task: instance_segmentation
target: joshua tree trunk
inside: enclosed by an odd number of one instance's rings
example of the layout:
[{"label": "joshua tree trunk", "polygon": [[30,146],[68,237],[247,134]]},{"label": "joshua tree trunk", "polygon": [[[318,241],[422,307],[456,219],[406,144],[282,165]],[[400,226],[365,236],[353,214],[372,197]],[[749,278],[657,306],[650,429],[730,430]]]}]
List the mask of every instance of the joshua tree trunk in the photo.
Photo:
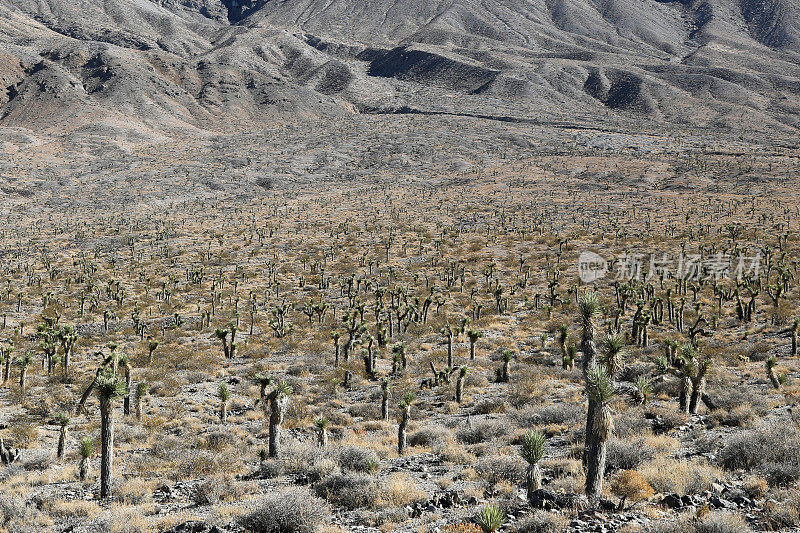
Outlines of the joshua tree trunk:
[{"label": "joshua tree trunk", "polygon": [[101,463],[100,498],[109,498],[112,494],[113,456],[114,427],[113,408],[111,401],[101,401],[100,407],[101,413]]},{"label": "joshua tree trunk", "polygon": [[270,403],[271,407],[269,431],[269,457],[273,458],[278,457],[280,450],[280,439],[281,427],[284,417],[285,409],[289,400],[286,396],[277,394],[274,391],[270,396]]},{"label": "joshua tree trunk", "polygon": [[11,353],[9,353],[6,358],[3,377],[3,384],[5,385],[8,381],[10,377],[11,371],[11,366],[12,358],[10,354]]},{"label": "joshua tree trunk", "polygon": [[470,359],[473,360],[475,359],[475,346],[476,342],[471,340],[470,341]]},{"label": "joshua tree trunk", "polygon": [[220,411],[220,419],[222,424],[226,424],[227,422],[227,403],[229,403],[225,400],[221,400]]},{"label": "joshua tree trunk", "polygon": [[459,374],[456,384],[455,400],[458,404],[462,403],[463,390],[464,380],[464,376]]},{"label": "joshua tree trunk", "polygon": [[136,396],[135,409],[135,416],[138,421],[142,421],[142,399],[141,397],[138,393]]},{"label": "joshua tree trunk", "polygon": [[81,481],[85,481],[88,475],[89,465],[89,459],[86,457],[82,457],[79,463],[79,476]]},{"label": "joshua tree trunk", "polygon": [[596,500],[601,496],[607,455],[606,442],[596,431],[588,435],[588,439],[586,472],[586,495],[592,500]]},{"label": "joshua tree trunk", "polygon": [[410,404],[402,406],[401,418],[398,429],[398,454],[401,455],[405,452],[404,451],[407,446],[407,436],[406,432],[409,419],[410,415]]},{"label": "joshua tree trunk", "polygon": [[768,367],[767,373],[770,381],[775,389],[780,389],[781,385],[773,367]]},{"label": "joshua tree trunk", "polygon": [[57,448],[57,456],[58,460],[63,459],[64,455],[66,441],[67,437],[67,433],[68,429],[67,426],[61,426],[60,430],[58,443]]},{"label": "joshua tree trunk", "polygon": [[705,377],[700,378],[692,381],[692,389],[689,407],[690,414],[697,414],[697,410],[700,400],[700,399],[705,387]]},{"label": "joshua tree trunk", "polygon": [[447,341],[447,359],[448,363],[447,364],[448,368],[453,368],[453,349],[452,351],[453,343],[453,337],[452,333],[449,333]]},{"label": "joshua tree trunk", "polygon": [[691,393],[692,389],[692,383],[690,377],[684,377],[681,384],[681,388],[679,398],[679,410],[684,413],[689,413],[689,397]]},{"label": "joshua tree trunk", "polygon": [[26,385],[26,381],[27,365],[23,365],[22,367],[21,365],[20,376],[20,388],[24,393]]},{"label": "joshua tree trunk", "polygon": [[529,502],[533,501],[534,492],[540,489],[542,484],[542,475],[538,463],[528,466],[526,474],[527,496]]},{"label": "joshua tree trunk", "polygon": [[327,428],[325,427],[320,427],[319,430],[318,439],[318,443],[320,447],[327,447],[328,443],[328,437]]},{"label": "joshua tree trunk", "polygon": [[126,388],[127,393],[125,395],[123,399],[123,414],[127,416],[130,415],[130,397],[133,392],[131,388],[131,370],[130,365],[126,362],[124,368],[124,373]]},{"label": "joshua tree trunk", "polygon": [[389,385],[387,380],[382,383],[382,389],[381,412],[381,416],[383,420],[388,422],[389,418]]}]

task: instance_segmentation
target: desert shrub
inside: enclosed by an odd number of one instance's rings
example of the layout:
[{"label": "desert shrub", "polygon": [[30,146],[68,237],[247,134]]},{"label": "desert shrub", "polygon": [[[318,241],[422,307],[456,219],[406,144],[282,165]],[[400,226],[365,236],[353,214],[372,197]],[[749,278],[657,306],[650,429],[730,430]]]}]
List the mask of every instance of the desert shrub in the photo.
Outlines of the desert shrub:
[{"label": "desert shrub", "polygon": [[315,486],[316,494],[336,506],[352,510],[364,507],[374,508],[378,493],[378,487],[376,481],[371,477],[359,474],[349,474],[335,473],[325,478]]},{"label": "desert shrub", "polygon": [[724,479],[724,473],[719,468],[697,460],[690,460],[684,461],[666,458],[657,458],[641,466],[638,470],[652,487],[657,492],[665,493],[692,494],[700,493],[711,488],[711,484]]},{"label": "desert shrub", "polygon": [[654,495],[654,490],[643,476],[634,470],[625,470],[616,475],[612,481],[611,486],[612,493],[624,502],[635,503],[642,500],[648,499]]},{"label": "desert shrub", "polygon": [[517,533],[559,533],[568,530],[569,520],[564,516],[543,511],[537,511],[528,515],[518,522],[513,530]]},{"label": "desert shrub", "polygon": [[614,422],[614,435],[620,438],[625,437],[634,437],[649,434],[652,428],[652,422],[644,417],[641,409],[625,409],[616,416]]},{"label": "desert shrub", "polygon": [[679,411],[675,409],[660,408],[662,409],[652,409],[647,414],[648,418],[653,419],[653,430],[658,433],[665,432],[687,424],[689,419],[688,414]]},{"label": "desert shrub", "polygon": [[463,427],[457,433],[457,439],[461,442],[467,444],[476,444],[499,438],[508,434],[510,430],[509,424],[504,420],[483,420],[472,425],[472,427]]},{"label": "desert shrub", "polygon": [[203,440],[204,447],[218,452],[233,448],[236,446],[236,439],[231,432],[217,431],[208,433]]},{"label": "desert shrub", "polygon": [[795,490],[786,500],[779,503],[767,502],[764,506],[764,514],[767,521],[771,527],[767,528],[774,531],[785,529],[800,528],[800,492]]},{"label": "desert shrub", "polygon": [[447,439],[449,440],[439,442],[436,446],[435,452],[442,461],[446,463],[463,465],[467,464],[471,464],[475,461],[475,456],[468,452],[464,446],[458,443],[453,438]]},{"label": "desert shrub", "polygon": [[751,425],[757,419],[758,415],[750,404],[743,404],[730,409],[717,409],[710,414],[709,421],[709,425],[719,425],[735,427],[746,427]]},{"label": "desert shrub", "polygon": [[328,519],[330,512],[324,501],[302,490],[292,489],[292,490],[269,495],[264,498],[257,503],[254,510],[239,519],[239,524],[246,530],[253,533],[313,533],[319,530]]},{"label": "desert shrub", "polygon": [[800,478],[800,465],[797,460],[800,455],[800,431],[796,428],[787,424],[779,424],[771,423],[734,435],[725,445],[717,456],[718,463],[727,470],[733,470],[742,469],[762,475],[773,485],[788,485]]},{"label": "desert shrub", "polygon": [[556,403],[534,408],[529,408],[513,415],[518,426],[525,428],[529,428],[533,426],[555,424],[563,425],[561,424],[573,425],[579,423],[585,416],[584,408],[578,404],[572,403]]},{"label": "desert shrub", "polygon": [[379,459],[376,453],[372,450],[365,448],[353,446],[341,446],[335,451],[336,460],[341,468],[357,472],[370,472],[376,470],[379,466]]},{"label": "desert shrub", "polygon": [[655,454],[653,449],[645,444],[642,438],[634,440],[628,439],[611,438],[608,442],[607,449],[607,468],[610,470],[624,470],[635,469],[641,464],[654,458]]},{"label": "desert shrub", "polygon": [[130,478],[114,485],[114,497],[119,502],[128,505],[138,505],[146,502],[152,497],[152,484],[140,478]]},{"label": "desert shrub", "polygon": [[419,446],[430,447],[445,442],[452,437],[452,432],[441,426],[426,426],[408,436],[408,444],[411,446]]},{"label": "desert shrub", "polygon": [[26,459],[22,465],[26,471],[45,471],[53,464],[53,458],[51,454],[47,452],[40,452],[31,457]]},{"label": "desert shrub", "polygon": [[473,414],[478,415],[484,415],[498,413],[502,413],[506,411],[506,402],[501,398],[496,398],[492,399],[486,399],[477,404],[473,409]]},{"label": "desert shrub", "polygon": [[42,515],[35,507],[25,502],[25,500],[19,497],[8,495],[0,494],[0,530],[18,533],[23,533],[40,531],[46,529],[41,527]]},{"label": "desert shrub", "polygon": [[235,484],[233,476],[227,475],[220,475],[201,481],[195,488],[193,496],[195,504],[200,505],[213,505],[223,501],[228,501],[235,500],[240,495]]},{"label": "desert shrub", "polygon": [[744,533],[752,531],[745,520],[737,514],[720,511],[715,511],[708,514],[702,519],[697,518],[694,513],[687,513],[683,514],[676,520],[654,522],[649,525],[648,529],[648,533]]},{"label": "desert shrub", "polygon": [[416,501],[426,498],[427,494],[421,489],[416,481],[406,473],[402,472],[393,475],[386,480],[380,488],[379,502],[381,506],[389,506],[396,507],[408,505]]},{"label": "desert shrub", "polygon": [[480,459],[475,465],[475,469],[479,476],[490,484],[493,485],[503,480],[513,483],[519,483],[524,479],[525,469],[521,461],[513,456],[504,456],[492,455]]},{"label": "desert shrub", "polygon": [[35,424],[29,423],[14,423],[8,430],[8,440],[10,440],[14,447],[26,449],[31,447],[39,440],[39,429]]}]

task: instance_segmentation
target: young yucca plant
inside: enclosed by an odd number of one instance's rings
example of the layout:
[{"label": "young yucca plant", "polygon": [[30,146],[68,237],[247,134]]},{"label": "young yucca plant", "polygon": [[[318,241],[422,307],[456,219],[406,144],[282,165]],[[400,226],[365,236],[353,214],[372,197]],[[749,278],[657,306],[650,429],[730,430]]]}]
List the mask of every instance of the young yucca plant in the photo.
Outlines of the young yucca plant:
[{"label": "young yucca plant", "polygon": [[318,443],[320,447],[326,447],[328,443],[328,438],[327,429],[329,425],[329,419],[323,415],[315,418],[314,423],[318,430]]},{"label": "young yucca plant", "polygon": [[89,467],[89,460],[95,452],[95,441],[90,437],[82,437],[79,442],[78,450],[80,458],[79,467],[79,475],[81,481],[85,481],[88,475]]},{"label": "young yucca plant", "polygon": [[505,523],[506,519],[503,510],[494,505],[486,505],[479,510],[475,520],[484,533],[493,533],[500,529]]},{"label": "young yucca plant", "polygon": [[541,489],[542,478],[541,471],[538,464],[544,456],[545,440],[545,435],[538,431],[530,431],[523,435],[521,441],[520,455],[528,464],[526,475],[527,492],[528,500],[532,502],[535,491]]},{"label": "young yucca plant", "polygon": [[638,405],[644,405],[652,395],[653,389],[651,381],[645,376],[639,376],[634,383],[634,402]]},{"label": "young yucca plant", "polygon": [[65,447],[70,419],[67,414],[62,412],[57,414],[55,417],[55,421],[59,428],[59,437],[57,447],[57,459],[63,459],[65,450]]}]

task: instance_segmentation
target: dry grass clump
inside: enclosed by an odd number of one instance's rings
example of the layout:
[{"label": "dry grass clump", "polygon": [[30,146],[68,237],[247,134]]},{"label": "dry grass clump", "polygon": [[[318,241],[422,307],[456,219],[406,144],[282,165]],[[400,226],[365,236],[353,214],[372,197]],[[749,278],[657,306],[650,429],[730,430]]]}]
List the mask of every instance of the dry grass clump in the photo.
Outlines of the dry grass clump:
[{"label": "dry grass clump", "polygon": [[680,460],[661,457],[641,465],[638,470],[655,491],[661,493],[676,493],[682,495],[700,493],[711,488],[711,484],[726,479],[723,471],[717,467],[696,459],[688,460]]},{"label": "dry grass clump", "polygon": [[394,474],[382,482],[379,495],[376,504],[379,507],[389,506],[396,507],[404,506],[427,497],[427,493],[421,489],[417,481],[407,474],[408,473],[400,472]]},{"label": "dry grass clump", "polygon": [[566,516],[543,511],[536,511],[526,516],[516,523],[513,529],[514,533],[559,533],[567,530],[569,525],[569,520]]},{"label": "dry grass clump", "polygon": [[328,476],[315,485],[315,493],[335,506],[353,510],[360,508],[374,508],[378,498],[379,486],[375,478],[363,474],[345,473],[335,473]]},{"label": "dry grass clump", "polygon": [[756,473],[763,476],[773,485],[790,485],[800,478],[800,432],[797,428],[787,424],[770,423],[731,437],[717,456],[718,463],[727,470],[736,470],[741,469]]},{"label": "dry grass clump", "polygon": [[466,444],[477,444],[502,438],[509,434],[511,430],[510,425],[506,419],[497,419],[495,420],[483,420],[472,423],[471,427],[463,427],[457,431],[456,436],[459,442]]},{"label": "dry grass clump", "polygon": [[662,521],[651,524],[648,531],[654,533],[746,533],[752,531],[745,519],[736,513],[721,511],[712,511],[702,518],[697,518],[694,513],[687,513],[681,516],[676,521]]},{"label": "dry grass clump", "polygon": [[253,511],[241,517],[238,522],[243,528],[253,533],[271,533],[280,532],[313,533],[319,530],[329,519],[330,511],[325,502],[304,490],[294,489],[269,495],[257,502]]}]

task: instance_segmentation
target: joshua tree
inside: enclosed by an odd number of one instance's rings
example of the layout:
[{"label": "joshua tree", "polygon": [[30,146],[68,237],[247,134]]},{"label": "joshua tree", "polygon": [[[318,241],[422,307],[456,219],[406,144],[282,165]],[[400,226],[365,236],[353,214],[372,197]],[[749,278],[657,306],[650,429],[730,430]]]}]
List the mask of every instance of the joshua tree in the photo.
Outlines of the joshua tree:
[{"label": "joshua tree", "polygon": [[329,423],[328,417],[323,416],[315,418],[314,423],[318,430],[318,443],[320,447],[327,447],[328,441],[328,435],[327,430]]},{"label": "joshua tree", "polygon": [[70,420],[67,414],[63,413],[58,413],[55,418],[56,423],[60,428],[57,449],[57,457],[59,460],[63,459],[64,455],[67,436]]},{"label": "joshua tree", "polygon": [[406,350],[404,343],[398,343],[392,346],[392,350],[394,355],[399,358],[402,368],[402,369],[406,369],[407,365],[407,361]]},{"label": "joshua tree", "polygon": [[544,454],[545,438],[544,434],[538,431],[531,431],[522,436],[520,455],[528,464],[526,475],[527,495],[529,502],[533,501],[534,492],[541,488],[542,480],[542,476],[539,463]]},{"label": "joshua tree", "polygon": [[159,341],[148,337],[148,364],[153,364],[153,356],[155,351],[159,345]]},{"label": "joshua tree", "polygon": [[401,413],[398,430],[398,454],[402,455],[407,445],[407,426],[410,419],[410,413],[412,404],[415,398],[414,392],[409,392],[408,391],[399,405]]},{"label": "joshua tree", "polygon": [[685,372],[684,384],[687,377],[690,381],[691,387],[691,394],[688,408],[690,414],[697,414],[697,409],[705,388],[705,376],[710,367],[712,362],[709,357],[701,357],[698,353],[697,348],[690,344],[685,344],[681,346],[681,356],[684,361],[684,374]]},{"label": "joshua tree", "polygon": [[331,335],[334,342],[335,357],[334,364],[335,368],[339,366],[340,352],[340,341],[341,335],[339,332],[335,332]]},{"label": "joshua tree", "polygon": [[109,498],[112,492],[113,452],[114,430],[113,402],[126,394],[125,384],[115,375],[107,369],[96,378],[95,387],[100,403],[101,419],[101,473],[100,498]]},{"label": "joshua tree", "polygon": [[564,370],[573,371],[574,367],[575,360],[577,356],[577,348],[574,344],[570,344],[562,358],[562,367]]},{"label": "joshua tree", "polygon": [[473,360],[475,359],[475,346],[478,340],[484,336],[482,332],[472,329],[468,329],[466,332],[470,345],[469,349],[470,351],[470,359]]},{"label": "joshua tree", "polygon": [[569,336],[568,326],[565,324],[559,325],[558,333],[558,337],[557,337],[562,356],[563,357],[567,355],[567,343]]},{"label": "joshua tree", "polygon": [[388,422],[389,418],[389,403],[391,383],[388,378],[384,378],[381,383],[382,396],[381,405],[381,416],[383,420]]},{"label": "joshua tree", "polygon": [[545,348],[547,344],[548,340],[548,335],[546,331],[540,335],[541,348]]},{"label": "joshua tree", "polygon": [[142,420],[142,403],[144,398],[148,393],[148,387],[147,383],[143,381],[139,381],[136,386],[136,392],[135,413],[136,419],[140,421]]},{"label": "joshua tree", "polygon": [[440,333],[444,336],[447,343],[447,352],[448,368],[453,368],[453,343],[456,332],[449,324],[440,329]]},{"label": "joshua tree", "polygon": [[785,375],[781,374],[779,376],[776,372],[775,368],[777,361],[775,356],[772,356],[765,360],[767,375],[770,381],[775,389],[781,389],[782,381],[785,380]]},{"label": "joshua tree", "polygon": [[8,381],[10,377],[11,371],[11,366],[13,358],[12,354],[14,349],[14,343],[12,339],[8,344],[3,351],[4,364],[3,377],[3,384],[5,385]]},{"label": "joshua tree", "polygon": [[262,413],[263,411],[265,421],[269,420],[269,400],[267,391],[267,387],[271,386],[273,382],[273,378],[263,373],[257,373],[253,379],[259,387],[259,399],[256,403],[260,402],[262,407]]},{"label": "joshua tree", "polygon": [[126,393],[123,399],[123,414],[127,416],[130,415],[130,396],[133,392],[131,388],[131,367],[128,355],[123,355],[120,359],[119,364],[122,366],[125,383]]},{"label": "joshua tree", "polygon": [[26,385],[27,367],[33,362],[30,352],[26,352],[26,354],[19,358],[20,372],[20,380],[19,382],[21,391],[25,392]]},{"label": "joshua tree", "polygon": [[280,450],[280,440],[281,426],[292,390],[291,386],[284,381],[280,381],[269,395],[270,409],[271,410],[269,424],[269,457],[274,458],[278,457]]},{"label": "joshua tree", "polygon": [[74,346],[77,341],[78,337],[74,327],[66,325],[60,328],[57,335],[63,351],[63,360],[64,374],[65,378],[69,376],[69,372],[71,357]]},{"label": "joshua tree", "polygon": [[230,399],[230,394],[226,384],[222,383],[218,387],[218,397],[220,401],[220,419],[222,424],[226,424],[227,420],[228,403]]},{"label": "joshua tree", "polygon": [[594,410],[591,414],[594,418],[590,433],[587,433],[586,464],[586,478],[585,491],[590,500],[595,501],[601,496],[606,459],[606,443],[613,431],[613,420],[609,403],[615,395],[616,391],[611,378],[603,366],[593,365],[586,372],[586,392],[590,402],[594,402]]},{"label": "joshua tree", "polygon": [[463,390],[464,386],[465,378],[468,372],[468,368],[466,366],[462,366],[460,369],[456,384],[455,400],[458,404],[462,403]]},{"label": "joshua tree", "polygon": [[780,332],[782,334],[790,333],[791,341],[791,355],[796,357],[797,353],[797,349],[798,331],[800,328],[800,320],[794,319],[790,327]]},{"label": "joshua tree", "polygon": [[80,457],[79,468],[79,476],[81,481],[85,481],[88,475],[89,467],[89,459],[95,452],[95,441],[90,437],[83,437],[79,442],[78,452]]},{"label": "joshua tree", "polygon": [[511,361],[513,358],[513,352],[508,349],[504,349],[502,353],[502,367],[498,369],[498,382],[507,383],[509,382],[509,369]]},{"label": "joshua tree", "polygon": [[[597,365],[597,351],[594,338],[595,334],[595,320],[599,312],[599,304],[596,293],[586,293],[580,296],[578,303],[580,314],[580,323],[582,328],[581,349],[583,355],[582,360],[582,367],[584,378],[588,385],[589,371]],[[584,469],[588,467],[587,463],[594,432],[593,425],[596,419],[597,404],[594,398],[589,394],[586,424],[585,444],[583,458]]]},{"label": "joshua tree", "polygon": [[[235,341],[235,336],[238,329],[235,324],[231,323],[226,329],[217,328],[214,333],[214,336],[219,339],[222,343],[224,355],[226,359],[231,359],[235,357],[237,345]],[[230,339],[227,338],[230,334]]]}]

